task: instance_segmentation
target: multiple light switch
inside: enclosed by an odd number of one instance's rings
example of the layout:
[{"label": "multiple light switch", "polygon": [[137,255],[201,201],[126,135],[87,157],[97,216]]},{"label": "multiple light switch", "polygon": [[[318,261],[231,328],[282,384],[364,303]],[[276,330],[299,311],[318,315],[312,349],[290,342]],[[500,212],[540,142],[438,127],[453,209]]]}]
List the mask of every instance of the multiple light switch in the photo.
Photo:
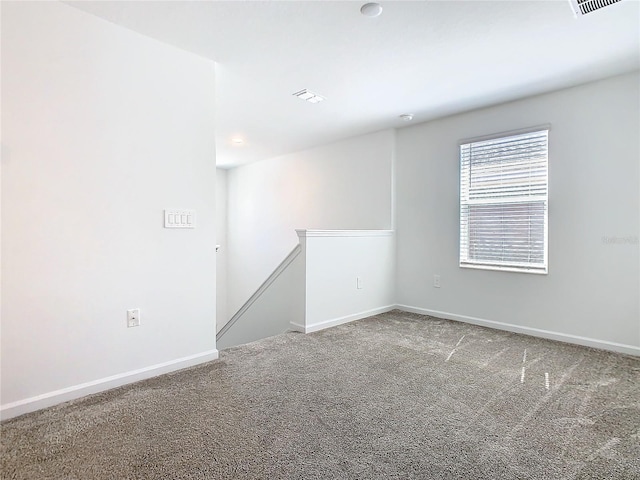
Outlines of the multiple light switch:
[{"label": "multiple light switch", "polygon": [[170,210],[165,210],[164,212],[165,216],[164,225],[165,228],[195,228],[195,210],[176,210],[172,209]]}]

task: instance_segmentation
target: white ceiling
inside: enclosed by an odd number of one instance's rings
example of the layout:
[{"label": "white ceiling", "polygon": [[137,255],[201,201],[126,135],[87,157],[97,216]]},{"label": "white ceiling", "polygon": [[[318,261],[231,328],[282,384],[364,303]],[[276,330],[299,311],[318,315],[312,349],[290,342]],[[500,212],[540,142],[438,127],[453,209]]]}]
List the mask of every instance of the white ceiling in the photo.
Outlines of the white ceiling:
[{"label": "white ceiling", "polygon": [[[573,85],[640,68],[640,1],[628,0],[576,19],[567,0],[449,1],[395,1],[381,1],[384,11],[378,18],[363,17],[358,10],[365,1],[75,1],[66,3],[123,26],[218,62],[217,69],[217,165],[229,167],[272,157],[355,135],[407,125],[397,117],[404,113],[416,114],[413,123]],[[328,98],[320,104],[310,104],[291,95],[305,87]],[[246,141],[243,146],[234,146],[231,139],[238,135]]]}]

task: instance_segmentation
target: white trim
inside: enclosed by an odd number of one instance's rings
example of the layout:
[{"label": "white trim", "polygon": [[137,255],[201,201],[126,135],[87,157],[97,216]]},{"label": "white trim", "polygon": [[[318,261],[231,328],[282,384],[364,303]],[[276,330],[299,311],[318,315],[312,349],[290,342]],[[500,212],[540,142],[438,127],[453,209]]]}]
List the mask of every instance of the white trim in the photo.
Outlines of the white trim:
[{"label": "white trim", "polygon": [[522,135],[535,132],[542,131],[551,131],[551,123],[541,125],[513,130],[492,134],[469,138],[463,139],[458,142],[459,147],[460,146],[472,143],[486,141],[504,137]]},{"label": "white trim", "polygon": [[546,267],[542,268],[520,267],[516,267],[511,265],[507,266],[501,266],[493,264],[473,263],[463,262],[459,262],[459,268],[482,270],[501,271],[505,272],[518,273],[523,273],[543,275],[548,275],[548,270]]},{"label": "white trim", "polygon": [[393,230],[318,230],[296,229],[296,232],[300,238],[305,237],[369,237],[392,236],[394,232]]},{"label": "white trim", "polygon": [[309,333],[318,331],[350,322],[375,315],[388,312],[396,308],[396,305],[387,305],[389,306],[380,307],[366,311],[337,318],[319,322],[308,325],[302,325],[292,322],[290,324],[293,330],[304,333]]},{"label": "white trim", "polygon": [[139,369],[76,385],[17,401],[0,406],[0,418],[4,420],[89,395],[101,392],[131,383],[218,359],[219,355],[217,348],[208,351]]},{"label": "white trim", "polygon": [[635,356],[640,356],[640,347],[573,335],[550,331],[531,327],[522,326],[468,316],[403,305],[396,305],[397,309],[408,312],[421,314],[466,323],[507,331],[579,345],[591,347]]},{"label": "white trim", "polygon": [[396,229],[397,205],[397,177],[396,173],[397,157],[396,153],[397,151],[397,130],[393,129],[392,133],[393,139],[392,138],[393,143],[391,157],[391,225],[391,229],[395,231]]}]

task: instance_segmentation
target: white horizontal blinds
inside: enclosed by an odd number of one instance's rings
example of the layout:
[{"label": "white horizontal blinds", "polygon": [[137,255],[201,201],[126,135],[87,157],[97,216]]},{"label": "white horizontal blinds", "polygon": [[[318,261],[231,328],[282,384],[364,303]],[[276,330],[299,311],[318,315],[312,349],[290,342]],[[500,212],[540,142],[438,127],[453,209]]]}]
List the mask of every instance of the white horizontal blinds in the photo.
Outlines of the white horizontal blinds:
[{"label": "white horizontal blinds", "polygon": [[462,144],[460,148],[461,173],[460,266],[484,266],[488,268],[499,268],[546,272],[546,265],[548,157],[548,129],[533,132]]}]

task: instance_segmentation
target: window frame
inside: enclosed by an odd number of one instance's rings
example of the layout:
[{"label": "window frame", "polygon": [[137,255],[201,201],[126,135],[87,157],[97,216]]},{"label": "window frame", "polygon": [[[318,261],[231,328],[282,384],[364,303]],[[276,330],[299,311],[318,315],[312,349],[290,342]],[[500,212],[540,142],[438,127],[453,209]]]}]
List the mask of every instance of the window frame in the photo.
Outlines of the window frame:
[{"label": "window frame", "polygon": [[[549,241],[549,224],[548,220],[549,210],[549,149],[551,124],[544,124],[531,127],[492,134],[479,137],[475,137],[461,140],[458,144],[459,186],[459,220],[458,224],[459,230],[459,264],[460,268],[546,275],[549,271],[548,245]],[[466,226],[463,223],[464,217],[463,208],[468,208],[472,205],[494,205],[501,202],[507,205],[525,204],[527,201],[511,201],[497,202],[489,198],[483,202],[476,199],[470,202],[464,199],[463,180],[464,169],[463,164],[463,148],[472,144],[536,133],[541,133],[546,131],[545,194],[543,200],[537,199],[529,202],[533,205],[542,201],[544,210],[543,217],[543,263],[537,265],[524,262],[506,262],[502,264],[494,260],[474,260],[470,258],[469,224],[471,223],[469,213],[467,213]],[[467,241],[463,243],[463,234],[466,227]],[[472,189],[469,179],[468,190]],[[473,160],[469,158],[469,166]],[[466,252],[462,249],[466,246]]]}]

